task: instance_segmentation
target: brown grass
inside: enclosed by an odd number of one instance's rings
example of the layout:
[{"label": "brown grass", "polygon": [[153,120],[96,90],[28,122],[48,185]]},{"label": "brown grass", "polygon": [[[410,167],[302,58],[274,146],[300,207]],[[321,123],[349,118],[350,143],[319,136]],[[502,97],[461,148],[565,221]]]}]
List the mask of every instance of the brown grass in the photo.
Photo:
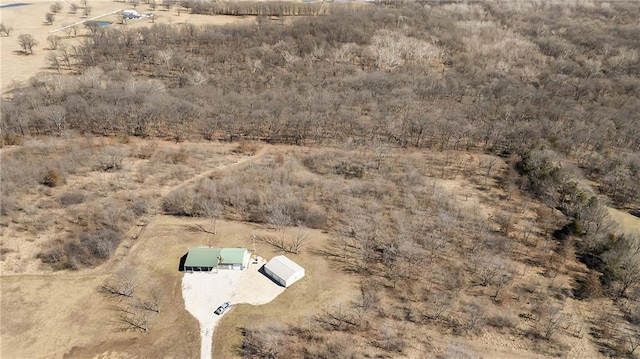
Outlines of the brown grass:
[{"label": "brown grass", "polygon": [[[278,200],[296,199],[326,215],[324,230],[311,230],[312,242],[292,258],[307,269],[307,277],[265,306],[240,305],[221,320],[215,335],[214,357],[238,358],[244,329],[259,329],[270,323],[283,329],[292,339],[287,351],[307,347],[312,353],[345,352],[354,347],[373,355],[418,356],[425,352],[441,354],[465,350],[492,357],[532,357],[562,353],[569,357],[593,357],[598,355],[589,340],[585,304],[568,300],[574,274],[587,271],[571,258],[572,251],[563,251],[543,236],[540,205],[515,189],[508,192],[498,186],[509,172],[507,164],[498,158],[487,174],[487,157],[457,152],[389,151],[382,160],[367,150],[351,151],[265,145],[264,155],[249,157],[233,154],[232,144],[149,142],[133,138],[126,142],[108,139],[84,139],[77,152],[87,151],[86,158],[121,155],[123,168],[113,172],[95,171],[90,160],[67,168],[69,180],[58,187],[49,188],[7,183],[26,195],[14,198],[15,208],[3,217],[3,236],[9,232],[13,241],[3,243],[3,286],[17,298],[2,302],[3,322],[3,356],[16,357],[70,352],[70,357],[82,358],[109,353],[133,356],[198,356],[197,324],[183,308],[177,260],[192,246],[203,245],[253,248],[252,235],[280,235],[273,225],[218,220],[216,235],[189,229],[210,225],[210,219],[158,215],[160,195],[177,188],[188,192],[215,183],[223,197],[235,192],[241,202],[265,212],[273,203],[260,196],[272,189]],[[51,274],[32,257],[48,243],[54,243],[54,234],[96,226],[106,202],[136,214],[122,226],[123,240],[110,259],[97,268]],[[354,241],[343,249],[342,221],[363,212],[377,216],[362,229],[380,235],[379,252],[395,238],[404,238],[416,230],[406,229],[416,217],[436,223],[421,231],[446,233],[444,248],[421,249],[417,268],[407,269],[406,277],[394,275],[375,252],[370,263],[363,263]],[[161,313],[150,323],[151,331],[146,335],[125,334],[113,330],[111,304],[98,294],[96,286],[126,268],[134,268],[140,284],[161,286],[164,295]],[[565,304],[565,313],[574,325],[558,331],[550,342],[540,338],[541,328],[536,315],[544,303]],[[496,255],[513,276],[497,296],[494,284],[481,284],[482,275],[473,266],[490,267],[495,263],[475,260]],[[21,149],[3,150],[3,159],[18,156],[50,158],[64,154],[66,139],[42,145],[28,143]],[[76,308],[83,301],[91,302],[91,311],[76,311],[87,327],[83,333],[62,330],[74,319],[58,308]],[[374,290],[379,301],[357,326],[361,285]],[[446,294],[452,299],[440,319],[431,319],[436,298]],[[254,249],[267,259],[281,252],[259,241]],[[39,346],[30,345],[42,332],[29,324],[42,322],[49,336]],[[226,216],[252,215],[225,201]],[[47,299],[38,304],[42,296],[57,298],[74,293],[62,307]],[[166,156],[184,151],[189,157],[177,165]],[[341,312],[347,320],[342,324],[331,318]],[[59,213],[54,222],[44,220],[47,213]],[[21,271],[45,273],[37,277],[17,274]],[[504,213],[510,213],[508,231],[504,231]],[[530,224],[532,228],[525,240],[523,232]],[[72,277],[85,284],[81,291]],[[66,347],[53,347],[59,342],[69,343]],[[40,205],[29,207],[26,199]],[[228,165],[242,160],[241,166]],[[143,170],[144,182],[138,181]]]},{"label": "brown grass", "polygon": [[[1,81],[0,87],[3,93],[9,90],[19,82],[24,82],[37,75],[41,77],[57,72],[46,65],[46,56],[52,51],[48,49],[47,37],[50,31],[60,28],[64,25],[82,21],[82,8],[75,14],[69,14],[69,5],[64,5],[63,11],[56,15],[55,23],[50,26],[43,24],[44,16],[49,10],[50,2],[36,2],[26,6],[2,9],[2,21],[5,25],[13,27],[13,31],[9,37],[0,37],[0,54],[2,65],[0,77]],[[252,17],[242,18],[231,16],[219,16],[193,15],[183,10],[179,15],[175,8],[170,11],[166,11],[160,5],[155,12],[142,4],[137,9],[142,13],[153,12],[156,16],[155,24],[177,24],[188,23],[197,25],[204,24],[223,24],[255,21]],[[120,9],[127,9],[133,7],[129,4],[103,0],[91,1],[92,11],[90,17],[96,16]],[[21,49],[17,41],[18,36],[23,33],[33,35],[39,44],[34,50],[34,54],[25,56],[20,54]],[[54,34],[62,37],[60,43],[66,45],[77,45],[90,31],[84,26],[80,24],[77,37],[66,38],[64,30]],[[115,22],[112,26],[117,28],[128,27],[138,27],[151,25],[151,20],[145,19],[130,22],[126,25],[118,24],[118,17],[113,15],[98,19]]]}]

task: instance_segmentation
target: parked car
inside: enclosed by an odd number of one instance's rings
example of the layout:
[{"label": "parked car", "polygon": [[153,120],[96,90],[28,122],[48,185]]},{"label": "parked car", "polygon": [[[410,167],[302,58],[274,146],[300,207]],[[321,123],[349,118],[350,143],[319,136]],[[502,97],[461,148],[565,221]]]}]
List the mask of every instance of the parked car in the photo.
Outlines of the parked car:
[{"label": "parked car", "polygon": [[226,302],[225,302],[216,309],[214,313],[217,315],[222,315],[227,309],[231,307],[231,303],[228,301]]}]

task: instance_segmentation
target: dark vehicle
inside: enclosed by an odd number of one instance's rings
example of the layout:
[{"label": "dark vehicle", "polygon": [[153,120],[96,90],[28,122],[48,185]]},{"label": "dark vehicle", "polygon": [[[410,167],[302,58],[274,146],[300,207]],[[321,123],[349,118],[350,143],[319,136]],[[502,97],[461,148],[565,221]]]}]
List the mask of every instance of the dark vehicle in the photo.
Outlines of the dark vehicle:
[{"label": "dark vehicle", "polygon": [[226,302],[225,302],[216,309],[214,313],[217,315],[222,315],[227,309],[231,307],[231,303],[228,301]]}]

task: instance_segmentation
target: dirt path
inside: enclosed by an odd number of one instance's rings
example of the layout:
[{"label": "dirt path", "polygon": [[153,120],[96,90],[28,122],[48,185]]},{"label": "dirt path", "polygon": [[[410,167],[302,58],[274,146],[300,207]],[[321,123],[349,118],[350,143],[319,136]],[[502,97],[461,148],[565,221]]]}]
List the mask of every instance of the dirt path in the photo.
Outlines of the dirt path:
[{"label": "dirt path", "polygon": [[[137,238],[143,238],[144,233],[156,220],[159,214],[155,214],[146,218],[142,218],[126,231],[125,237],[118,247],[115,253],[109,261],[97,267],[84,269],[74,272],[63,271],[59,272],[44,272],[40,271],[35,273],[16,273],[4,271],[0,275],[15,277],[19,276],[36,278],[49,277],[64,278],[62,277],[77,278],[94,278],[103,277],[115,270],[122,261],[126,258],[129,253],[141,244]],[[270,147],[265,145],[253,155],[245,157],[233,163],[223,165],[214,167],[199,174],[174,186],[166,186],[159,189],[160,196],[164,196],[172,191],[182,189],[194,184],[218,171],[222,171],[234,169],[255,161],[259,159],[269,152]],[[2,151],[13,150],[9,148],[3,148]]]},{"label": "dirt path", "polygon": [[227,170],[241,166],[258,159],[265,155],[269,150],[269,145],[263,145],[254,155],[243,158],[235,163],[219,166],[209,170],[201,173],[187,180],[182,182],[176,186],[164,188],[161,191],[161,195],[164,196],[173,191],[183,189],[189,185],[193,185],[202,180],[210,176],[219,171]]},{"label": "dirt path", "polygon": [[[125,258],[132,251],[137,247],[141,245],[136,239],[141,238],[145,231],[157,221],[158,213],[148,218],[142,219],[128,231],[125,239],[118,247],[112,260],[102,266],[104,270],[110,269]],[[259,159],[269,152],[269,147],[265,145],[253,155],[241,159],[233,163],[215,167],[199,174],[174,186],[166,186],[159,191],[162,197],[174,191],[182,189],[194,184],[218,171],[228,170],[242,166]]]}]

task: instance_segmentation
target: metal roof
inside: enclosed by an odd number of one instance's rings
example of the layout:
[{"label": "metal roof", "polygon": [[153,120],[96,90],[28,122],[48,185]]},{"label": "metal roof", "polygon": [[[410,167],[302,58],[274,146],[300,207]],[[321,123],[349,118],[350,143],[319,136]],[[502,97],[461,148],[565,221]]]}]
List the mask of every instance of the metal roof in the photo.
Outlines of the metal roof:
[{"label": "metal roof", "polygon": [[242,248],[221,248],[219,255],[222,257],[221,264],[244,264],[244,259],[248,249]]},{"label": "metal roof", "polygon": [[196,247],[189,250],[184,266],[187,267],[217,267],[221,249],[220,248],[200,247]]},{"label": "metal roof", "polygon": [[216,267],[220,264],[244,264],[247,249],[243,248],[222,248],[200,247],[196,247],[189,250],[184,266],[187,267]]},{"label": "metal roof", "polygon": [[303,274],[305,269],[288,258],[283,255],[281,255],[272,258],[265,266],[265,268],[276,275],[282,279],[286,281],[295,273],[301,271]]}]

